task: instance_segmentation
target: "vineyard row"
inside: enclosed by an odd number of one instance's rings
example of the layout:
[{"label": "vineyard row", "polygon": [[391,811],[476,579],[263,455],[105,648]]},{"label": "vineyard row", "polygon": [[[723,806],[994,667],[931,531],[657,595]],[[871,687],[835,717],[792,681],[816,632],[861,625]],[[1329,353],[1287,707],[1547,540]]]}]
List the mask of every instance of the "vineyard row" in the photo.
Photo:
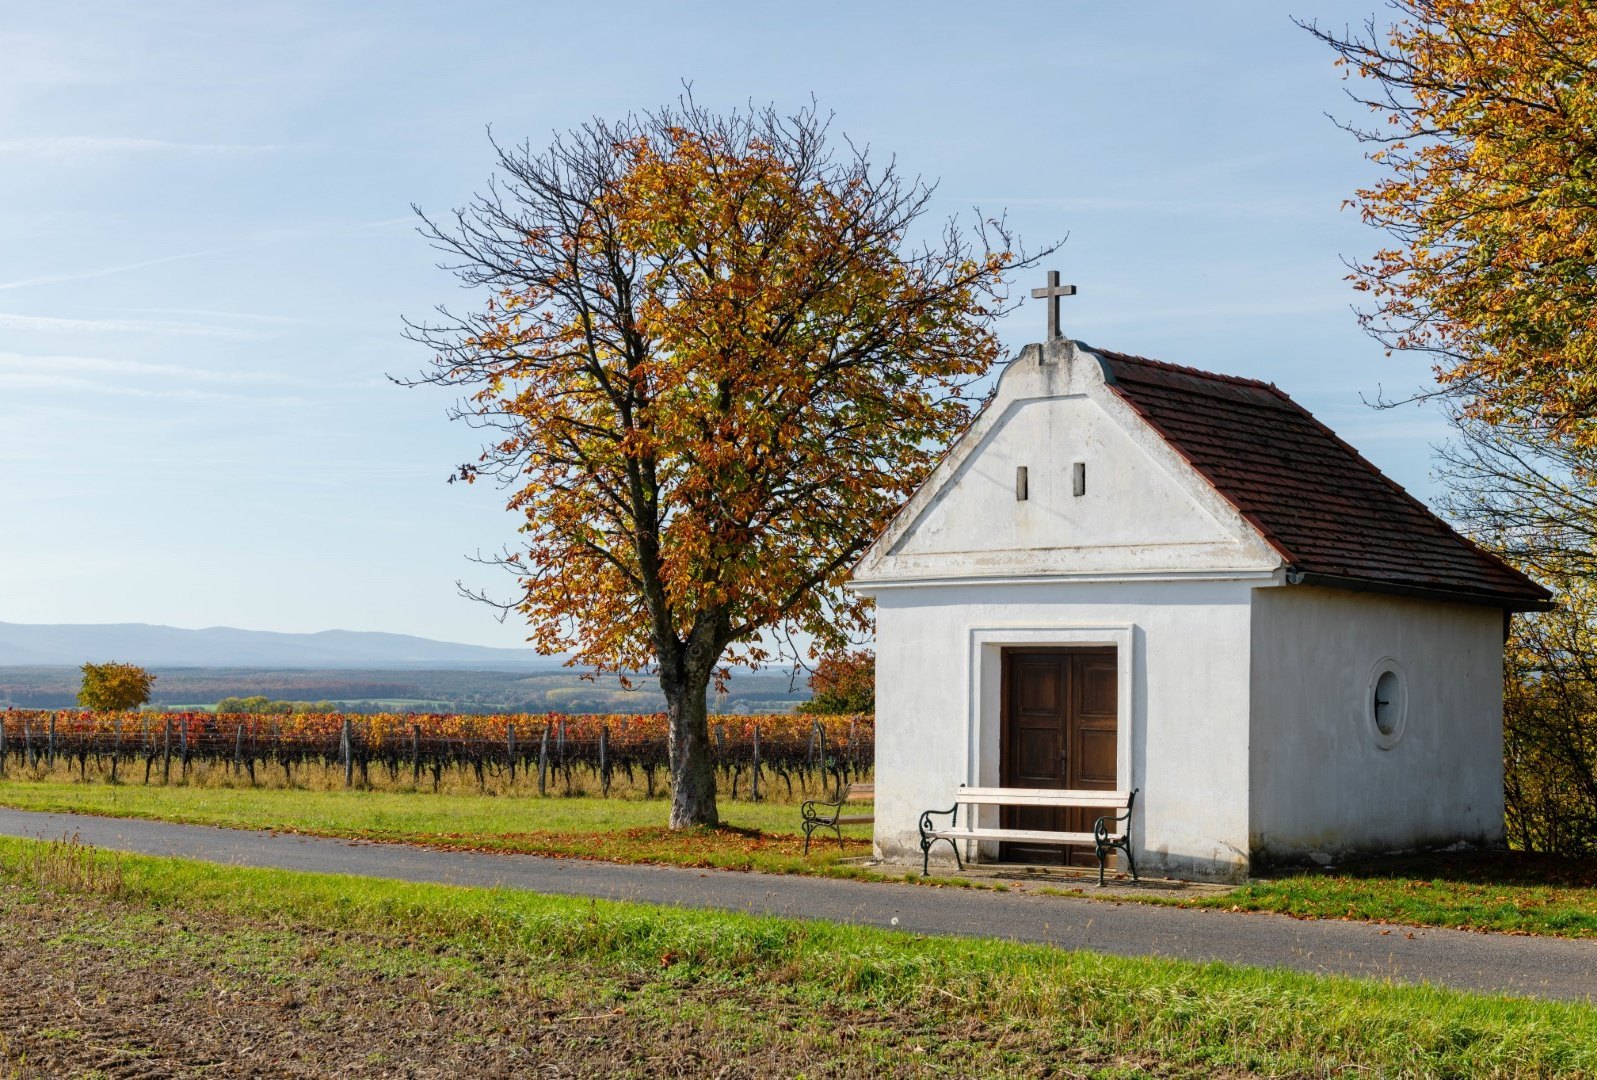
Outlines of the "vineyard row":
[{"label": "vineyard row", "polygon": [[[297,771],[340,769],[346,786],[371,786],[373,774],[438,790],[447,772],[463,771],[484,789],[489,779],[535,783],[540,796],[558,784],[571,791],[574,775],[585,774],[607,796],[618,773],[632,785],[641,774],[647,794],[655,795],[658,779],[668,775],[669,754],[663,717],[611,716],[342,716],[335,714],[276,716],[129,713],[29,712],[0,712],[0,772],[54,770],[59,762],[75,765],[85,779],[91,768],[112,780],[167,784],[186,779],[197,762],[257,784],[261,770],[281,769],[284,783],[294,784]],[[874,764],[874,727],[870,717],[823,718],[772,716],[711,718],[712,759],[729,793],[759,799],[775,782],[783,785],[788,796],[838,788],[870,772]]]}]

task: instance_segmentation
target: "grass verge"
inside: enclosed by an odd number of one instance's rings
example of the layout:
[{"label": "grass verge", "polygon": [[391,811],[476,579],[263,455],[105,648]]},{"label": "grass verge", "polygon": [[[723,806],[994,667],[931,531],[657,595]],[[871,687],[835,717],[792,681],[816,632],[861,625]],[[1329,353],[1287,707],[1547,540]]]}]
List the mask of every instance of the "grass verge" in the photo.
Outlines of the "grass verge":
[{"label": "grass verge", "polygon": [[1520,934],[1597,938],[1597,862],[1513,852],[1488,852],[1394,856],[1353,861],[1330,872],[1306,873],[1261,880],[1230,893],[1183,902],[1188,906],[1274,912],[1305,918],[1342,918]]},{"label": "grass verge", "polygon": [[508,798],[489,795],[229,787],[116,785],[101,783],[0,780],[0,805],[29,810],[79,813],[423,845],[435,847],[772,872],[862,876],[864,872],[844,860],[870,855],[869,827],[846,827],[844,843],[820,834],[806,857],[798,830],[799,806],[793,804],[721,800],[723,828],[682,833],[666,829],[667,801],[586,797]]},{"label": "grass verge", "polygon": [[[106,916],[178,924],[191,936],[201,915],[232,920],[230,928],[208,930],[236,965],[263,970],[261,936],[332,931],[343,946],[363,948],[381,972],[380,953],[432,955],[437,969],[482,969],[509,961],[582,995],[555,1009],[601,1006],[612,1019],[608,1039],[640,1049],[669,1039],[714,1040],[723,1054],[771,1054],[784,1075],[944,1074],[1171,1075],[1326,1075],[1343,1072],[1413,1076],[1597,1076],[1597,1008],[1270,971],[1065,952],[1043,947],[932,937],[783,919],[269,870],[93,852],[76,845],[0,839],[0,881],[8,894],[72,899],[56,910],[106,909]],[[349,980],[355,993],[363,968],[356,966]],[[502,1007],[492,993],[480,1007]]]},{"label": "grass verge", "polygon": [[[490,795],[196,786],[148,786],[64,781],[0,780],[0,804],[21,809],[83,813],[485,851],[883,880],[890,877],[847,861],[870,854],[869,826],[847,827],[844,846],[822,834],[804,855],[796,803],[721,800],[724,828],[681,833],[664,828],[665,801],[585,797],[511,798]],[[1301,918],[1350,919],[1521,934],[1597,938],[1597,862],[1504,853],[1419,856],[1365,860],[1327,872],[1304,873],[1261,880],[1236,890],[1193,898],[1115,893],[1113,899],[1285,914]],[[967,877],[936,877],[931,883],[1005,889],[1002,883]],[[1099,894],[1090,888],[1053,890],[1094,898]]]}]

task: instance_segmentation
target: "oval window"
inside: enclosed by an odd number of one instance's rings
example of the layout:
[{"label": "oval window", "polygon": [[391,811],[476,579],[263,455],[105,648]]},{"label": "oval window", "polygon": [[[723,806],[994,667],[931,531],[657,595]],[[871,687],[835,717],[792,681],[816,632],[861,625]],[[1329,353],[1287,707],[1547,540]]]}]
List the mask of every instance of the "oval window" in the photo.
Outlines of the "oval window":
[{"label": "oval window", "polygon": [[1376,727],[1382,735],[1392,735],[1397,730],[1399,697],[1401,690],[1396,672],[1389,670],[1381,673],[1377,680],[1372,704]]},{"label": "oval window", "polygon": [[1407,689],[1401,668],[1390,658],[1385,658],[1376,664],[1370,679],[1367,702],[1369,719],[1372,723],[1377,744],[1383,749],[1391,749],[1401,738],[1406,717]]}]

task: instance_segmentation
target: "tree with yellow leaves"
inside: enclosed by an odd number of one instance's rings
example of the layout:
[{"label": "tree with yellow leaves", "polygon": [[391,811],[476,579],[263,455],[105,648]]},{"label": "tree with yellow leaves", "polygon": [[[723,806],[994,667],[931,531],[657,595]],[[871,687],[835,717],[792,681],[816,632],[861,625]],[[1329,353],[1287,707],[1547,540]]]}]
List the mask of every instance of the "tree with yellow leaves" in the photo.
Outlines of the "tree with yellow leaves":
[{"label": "tree with yellow leaves", "polygon": [[706,706],[707,689],[734,665],[770,662],[795,632],[831,651],[870,626],[868,608],[841,588],[850,566],[973,414],[976,386],[1001,353],[991,325],[1006,305],[1005,271],[1029,264],[998,220],[921,231],[933,192],[855,147],[830,148],[827,121],[812,107],[789,117],[769,107],[716,115],[686,97],[677,107],[573,130],[544,151],[495,145],[500,173],[467,207],[422,227],[463,283],[484,296],[478,309],[410,324],[410,336],[432,348],[435,363],[418,379],[464,392],[452,415],[492,432],[479,460],[460,467],[455,478],[503,483],[522,538],[494,559],[518,579],[511,608],[527,619],[534,647],[595,671],[656,673],[668,705],[673,828],[718,823]]},{"label": "tree with yellow leaves", "polygon": [[143,668],[133,664],[109,662],[104,664],[86,663],[81,667],[82,681],[76,700],[81,707],[98,710],[115,711],[134,709],[148,702],[157,677]]},{"label": "tree with yellow leaves", "polygon": [[1545,431],[1597,446],[1597,5],[1566,0],[1392,0],[1397,19],[1389,28],[1368,22],[1364,35],[1339,35],[1308,25],[1360,79],[1351,93],[1379,118],[1374,129],[1349,128],[1368,144],[1384,175],[1356,196],[1365,220],[1385,230],[1395,243],[1354,267],[1355,286],[1372,296],[1375,307],[1362,313],[1367,327],[1391,349],[1423,350],[1433,355],[1437,377],[1476,418],[1530,420]]}]

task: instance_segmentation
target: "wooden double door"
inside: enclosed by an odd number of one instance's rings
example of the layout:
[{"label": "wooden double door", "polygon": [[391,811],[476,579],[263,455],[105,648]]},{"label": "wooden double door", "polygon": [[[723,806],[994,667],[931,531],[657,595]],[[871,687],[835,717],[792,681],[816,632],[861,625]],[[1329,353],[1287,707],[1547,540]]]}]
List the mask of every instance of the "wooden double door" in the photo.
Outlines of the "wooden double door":
[{"label": "wooden double door", "polygon": [[[1118,775],[1118,681],[1116,649],[1110,648],[1011,649],[1002,654],[1003,671],[1000,769],[1002,786],[1067,789],[1116,790]],[[1054,831],[1091,832],[1094,821],[1106,811],[1094,808],[1016,808],[1001,809],[1001,827]],[[1002,862],[1097,866],[1093,847],[1005,843],[999,845]]]}]

